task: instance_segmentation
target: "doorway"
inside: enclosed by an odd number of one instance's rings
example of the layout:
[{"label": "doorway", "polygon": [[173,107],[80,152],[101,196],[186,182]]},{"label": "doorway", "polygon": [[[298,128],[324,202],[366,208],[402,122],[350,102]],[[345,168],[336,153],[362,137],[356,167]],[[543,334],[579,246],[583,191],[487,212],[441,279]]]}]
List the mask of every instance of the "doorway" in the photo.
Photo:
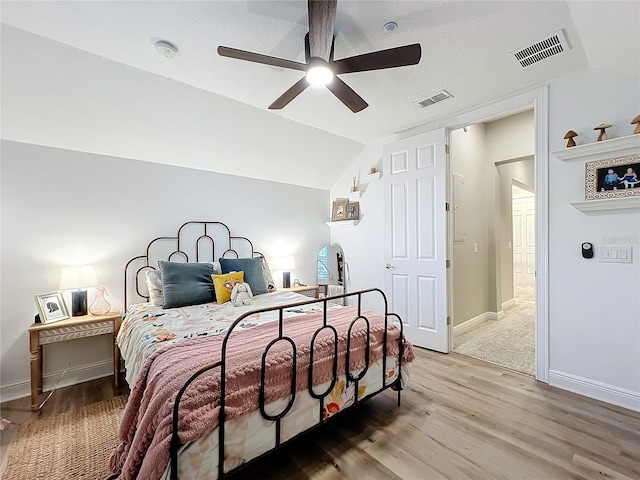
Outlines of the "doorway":
[{"label": "doorway", "polygon": [[453,342],[454,351],[534,376],[536,371],[535,334],[536,330],[535,293],[536,252],[535,237],[535,168],[533,152],[533,111],[529,110],[509,116],[472,125],[450,132],[450,160],[453,209],[453,238],[451,254]]}]

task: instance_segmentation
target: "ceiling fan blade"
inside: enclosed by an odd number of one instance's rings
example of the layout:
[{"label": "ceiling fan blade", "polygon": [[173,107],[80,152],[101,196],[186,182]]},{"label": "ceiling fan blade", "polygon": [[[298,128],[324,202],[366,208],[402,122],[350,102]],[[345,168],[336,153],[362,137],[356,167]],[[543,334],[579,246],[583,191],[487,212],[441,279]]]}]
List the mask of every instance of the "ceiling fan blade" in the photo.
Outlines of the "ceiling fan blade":
[{"label": "ceiling fan blade", "polygon": [[275,101],[267,109],[281,109],[289,103],[308,87],[309,83],[305,77],[304,77],[296,83],[286,91]]},{"label": "ceiling fan blade", "polygon": [[263,64],[295,70],[306,71],[307,67],[306,64],[270,56],[222,46],[217,47],[218,54],[222,56],[237,59]]},{"label": "ceiling fan blade", "polygon": [[362,99],[356,92],[338,77],[334,77],[330,83],[325,86],[345,105],[355,113],[356,113],[364,109],[368,106],[367,102]]},{"label": "ceiling fan blade", "polygon": [[308,0],[309,32],[310,56],[320,58],[325,61],[329,61],[334,31],[337,7],[337,0]]},{"label": "ceiling fan blade", "polygon": [[419,64],[421,57],[421,44],[415,44],[407,45],[360,55],[339,60],[332,63],[332,67],[335,74],[349,73],[383,69]]}]

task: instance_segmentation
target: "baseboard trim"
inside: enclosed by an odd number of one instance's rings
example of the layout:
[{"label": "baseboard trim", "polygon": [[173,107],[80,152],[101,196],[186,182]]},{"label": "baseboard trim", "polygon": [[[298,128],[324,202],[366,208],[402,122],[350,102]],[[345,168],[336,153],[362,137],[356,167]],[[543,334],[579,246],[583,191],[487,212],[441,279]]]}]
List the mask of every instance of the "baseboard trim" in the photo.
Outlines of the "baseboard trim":
[{"label": "baseboard trim", "polygon": [[640,412],[640,392],[635,392],[589,379],[554,370],[549,370],[549,385],[553,386],[612,404],[617,405],[632,410]]},{"label": "baseboard trim", "polygon": [[502,317],[499,315],[505,316],[503,312],[496,313],[494,312],[485,312],[477,316],[467,320],[460,324],[453,327],[453,331],[454,335],[458,335],[469,331],[475,328],[480,325],[486,321],[491,320],[498,320]]},{"label": "baseboard trim", "polygon": [[[104,360],[102,361],[80,366],[70,368],[66,370],[56,388],[60,388],[88,381],[113,375],[113,360]],[[4,402],[30,396],[30,379],[24,379],[13,383],[0,386],[0,402]],[[47,373],[43,378],[43,391],[49,391],[55,384],[58,379],[62,375],[63,371]]]},{"label": "baseboard trim", "polygon": [[516,305],[515,297],[510,299],[502,303],[502,310],[504,311],[509,309]]}]

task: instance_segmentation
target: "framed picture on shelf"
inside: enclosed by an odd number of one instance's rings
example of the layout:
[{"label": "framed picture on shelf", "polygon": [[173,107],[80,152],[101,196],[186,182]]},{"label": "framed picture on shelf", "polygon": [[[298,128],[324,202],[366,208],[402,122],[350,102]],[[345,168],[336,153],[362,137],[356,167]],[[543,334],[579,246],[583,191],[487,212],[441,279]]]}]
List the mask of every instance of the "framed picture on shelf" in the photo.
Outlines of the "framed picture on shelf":
[{"label": "framed picture on shelf", "polygon": [[346,219],[349,220],[358,220],[359,218],[359,202],[349,202],[347,206],[347,210]]},{"label": "framed picture on shelf", "polygon": [[337,200],[333,202],[332,221],[339,221],[346,220],[347,210],[348,201],[344,200]]},{"label": "framed picture on shelf", "polygon": [[61,292],[55,292],[53,293],[35,295],[35,299],[40,317],[42,323],[51,323],[70,318],[66,305],[65,305],[63,296]]},{"label": "framed picture on shelf", "polygon": [[586,163],[585,182],[585,200],[628,197],[633,196],[640,196],[640,155],[636,154],[628,156],[601,160]]}]

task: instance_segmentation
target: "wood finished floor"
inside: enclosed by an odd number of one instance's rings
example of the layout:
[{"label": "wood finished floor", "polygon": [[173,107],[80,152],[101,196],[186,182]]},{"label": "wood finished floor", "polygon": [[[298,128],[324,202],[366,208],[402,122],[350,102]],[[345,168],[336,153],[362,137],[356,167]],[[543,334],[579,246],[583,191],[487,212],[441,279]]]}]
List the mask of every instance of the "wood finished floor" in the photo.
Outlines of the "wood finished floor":
[{"label": "wood finished floor", "polygon": [[[422,480],[427,479],[640,479],[640,414],[541,384],[530,377],[455,353],[446,355],[419,349],[408,388],[403,392],[401,408],[396,407],[395,392],[385,392],[325,426],[298,438],[278,452],[267,456],[240,472],[233,479],[301,480],[374,479]],[[59,390],[39,415],[30,413],[28,398],[2,404],[2,416],[16,422],[28,422],[126,392],[114,392],[110,377]],[[15,428],[2,432],[2,464],[6,464],[6,453],[15,434]]]}]

